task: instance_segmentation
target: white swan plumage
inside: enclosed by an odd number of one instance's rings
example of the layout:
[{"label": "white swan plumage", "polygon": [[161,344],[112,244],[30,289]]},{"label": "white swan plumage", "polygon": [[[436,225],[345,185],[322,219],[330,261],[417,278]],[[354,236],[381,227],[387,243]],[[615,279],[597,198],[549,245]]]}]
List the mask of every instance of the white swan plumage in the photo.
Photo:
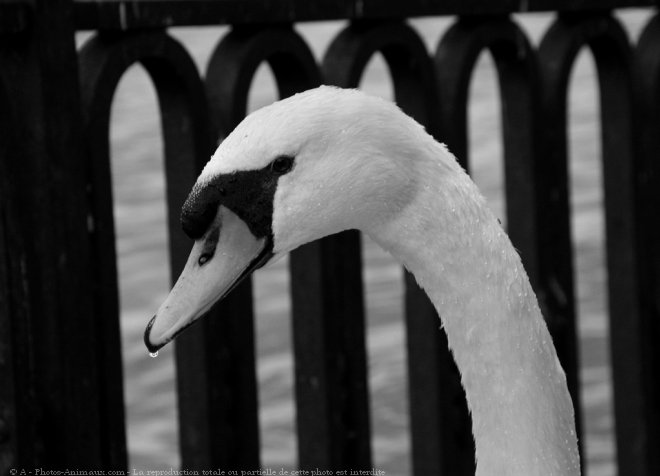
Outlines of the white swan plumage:
[{"label": "white swan plumage", "polygon": [[356,91],[325,86],[292,96],[252,113],[224,140],[202,172],[182,212],[183,228],[195,241],[188,263],[174,288],[147,327],[144,340],[150,350],[159,349],[210,308],[252,270],[312,240],[347,229],[360,229],[402,262],[411,271],[438,310],[460,373],[473,421],[478,476],[574,476],[580,473],[573,408],[562,368],[520,258],[479,191],[450,152],[394,104]]}]

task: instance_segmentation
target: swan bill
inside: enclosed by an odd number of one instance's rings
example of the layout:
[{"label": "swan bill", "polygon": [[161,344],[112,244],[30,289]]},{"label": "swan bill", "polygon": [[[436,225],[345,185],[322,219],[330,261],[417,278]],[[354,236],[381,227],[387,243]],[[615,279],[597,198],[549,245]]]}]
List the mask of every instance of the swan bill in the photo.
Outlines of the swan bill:
[{"label": "swan bill", "polygon": [[212,306],[226,295],[254,270],[264,265],[272,256],[272,240],[269,236],[258,238],[253,235],[246,223],[225,206],[219,206],[216,216],[206,232],[194,244],[184,269],[170,293],[147,326],[144,335],[144,341],[149,351],[153,353],[171,341],[181,332],[205,314]]}]

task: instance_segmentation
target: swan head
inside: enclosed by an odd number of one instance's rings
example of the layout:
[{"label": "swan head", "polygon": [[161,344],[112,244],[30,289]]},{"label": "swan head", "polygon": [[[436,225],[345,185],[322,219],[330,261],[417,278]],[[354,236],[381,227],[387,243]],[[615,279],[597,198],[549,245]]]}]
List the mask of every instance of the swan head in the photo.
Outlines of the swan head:
[{"label": "swan head", "polygon": [[148,325],[144,337],[147,346],[152,352],[163,346],[196,320],[254,270],[307,242],[348,229],[368,229],[404,207],[414,189],[410,162],[405,168],[397,158],[420,146],[415,137],[425,133],[422,127],[388,101],[368,96],[358,91],[325,86],[290,97],[259,110],[247,117],[221,144],[200,175],[183,207],[181,219],[184,232],[195,241],[185,268],[171,292]]}]

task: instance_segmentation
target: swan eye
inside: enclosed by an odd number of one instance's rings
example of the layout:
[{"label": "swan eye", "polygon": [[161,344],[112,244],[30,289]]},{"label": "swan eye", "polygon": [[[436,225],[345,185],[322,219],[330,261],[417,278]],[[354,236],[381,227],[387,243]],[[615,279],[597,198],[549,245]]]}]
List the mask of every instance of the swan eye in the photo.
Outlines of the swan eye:
[{"label": "swan eye", "polygon": [[278,156],[271,164],[271,170],[275,173],[281,175],[288,173],[292,169],[294,162],[294,157],[288,156]]},{"label": "swan eye", "polygon": [[201,254],[198,260],[199,267],[204,265],[212,258],[213,254],[211,253],[205,253]]}]

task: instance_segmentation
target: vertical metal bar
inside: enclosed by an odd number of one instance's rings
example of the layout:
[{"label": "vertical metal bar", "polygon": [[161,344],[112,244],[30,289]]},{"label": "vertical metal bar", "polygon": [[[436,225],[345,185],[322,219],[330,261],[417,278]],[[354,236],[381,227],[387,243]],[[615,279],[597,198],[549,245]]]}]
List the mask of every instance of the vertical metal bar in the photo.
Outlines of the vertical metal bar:
[{"label": "vertical metal bar", "polygon": [[14,371],[15,361],[20,362],[20,357],[14,347],[14,333],[12,327],[12,318],[14,314],[11,308],[10,262],[11,250],[8,243],[8,238],[12,225],[9,221],[10,212],[9,207],[11,203],[7,184],[4,179],[7,175],[4,166],[10,158],[11,152],[14,148],[12,139],[11,118],[11,105],[6,94],[6,88],[0,72],[0,128],[3,132],[0,136],[0,374],[1,378],[0,393],[0,473],[5,474],[12,468],[17,466],[18,454],[18,433],[17,396]]},{"label": "vertical metal bar", "polygon": [[[577,318],[570,216],[567,127],[567,82],[572,62],[568,64],[557,58],[563,55],[551,27],[544,37],[539,52],[540,79],[542,84],[542,113],[540,117],[543,145],[540,149],[536,169],[538,177],[537,207],[540,230],[538,234],[541,272],[540,299],[559,358],[566,371],[568,386],[574,401],[579,445],[582,424],[580,400],[578,348],[576,334]],[[580,461],[584,471],[587,466],[583,456]]]},{"label": "vertical metal bar", "polygon": [[612,26],[614,40],[619,40],[616,49],[612,45],[613,41],[594,41],[591,46],[599,73],[601,116],[601,130],[607,264],[608,275],[607,284],[609,311],[610,344],[617,443],[617,464],[620,473],[628,475],[644,475],[647,448],[640,444],[645,437],[644,391],[643,372],[645,365],[642,352],[642,332],[638,252],[637,245],[634,201],[635,197],[635,156],[634,131],[631,52],[624,29],[617,23]]},{"label": "vertical metal bar", "polygon": [[[108,347],[103,368],[109,400],[113,406],[105,431],[110,434],[121,433],[123,443],[123,423],[111,422],[122,410],[121,377],[121,362],[119,358],[117,284],[114,243],[114,229],[112,207],[112,190],[110,180],[109,124],[112,100],[119,81],[127,69],[136,62],[142,63],[152,79],[158,94],[165,145],[165,161],[170,242],[170,262],[174,277],[180,272],[189,250],[189,243],[180,230],[178,222],[179,210],[195,178],[201,158],[207,156],[209,150],[206,108],[203,85],[192,59],[181,45],[163,32],[155,31],[147,33],[100,34],[87,41],[80,54],[82,89],[90,168],[90,193],[95,226],[92,239],[106,271],[98,276],[98,287],[100,288],[99,309],[107,339],[99,342],[99,346]],[[200,345],[192,345],[193,352],[176,351],[181,361],[187,359],[191,366],[179,365],[178,379],[181,424],[180,429],[184,466],[189,469],[210,467],[210,459],[190,457],[189,446],[193,447],[192,453],[208,455],[212,446],[208,432],[198,435],[210,427],[208,395],[204,393],[207,384],[212,378],[206,374],[204,365],[194,360]]]},{"label": "vertical metal bar", "polygon": [[110,106],[116,83],[107,88],[99,81],[99,69],[93,62],[102,59],[102,54],[93,52],[93,40],[87,43],[79,55],[81,97],[86,144],[88,195],[90,203],[89,234],[96,265],[93,286],[95,310],[94,314],[97,325],[96,346],[100,354],[98,367],[101,381],[105,388],[102,393],[105,401],[106,410],[103,415],[103,436],[109,449],[117,455],[118,461],[125,463],[127,461],[123,398],[123,375],[119,321],[119,300],[115,242],[114,215],[109,145]]},{"label": "vertical metal bar", "polygon": [[[261,63],[267,61],[273,70],[281,98],[320,84],[318,69],[312,54],[305,42],[288,26],[279,26],[263,29],[254,27],[236,28],[224,37],[211,56],[207,70],[206,85],[211,120],[214,136],[223,139],[245,117],[249,90],[254,74]],[[255,372],[252,297],[250,281],[246,281],[216,307],[219,315],[206,320],[220,322],[224,319],[226,328],[222,333],[215,333],[215,345],[224,356],[226,373],[219,376],[217,386],[224,382],[231,371],[238,379],[222,388],[224,397],[240,404],[240,408],[217,409],[222,412],[243,412],[233,417],[229,427],[239,435],[238,442],[232,442],[242,451],[240,460],[236,458],[236,454],[228,454],[234,464],[231,469],[244,469],[259,466],[259,436]],[[297,391],[300,466],[313,469],[317,466],[325,468],[325,460],[318,460],[315,450],[324,444],[324,440],[311,437],[308,425],[318,413],[318,406],[306,404],[304,399],[311,394]],[[298,289],[309,289],[308,283],[300,284],[294,271],[292,278],[294,326],[294,342],[297,354],[300,345],[308,345],[309,337],[299,332],[296,316],[300,319],[296,299]],[[298,256],[295,252],[290,261],[294,264]],[[323,361],[323,356],[315,355],[316,361]],[[298,386],[300,372],[296,366]]]},{"label": "vertical metal bar", "polygon": [[635,85],[639,131],[638,158],[635,171],[637,243],[638,249],[641,323],[642,375],[644,397],[643,435],[640,439],[644,453],[646,474],[660,474],[660,452],[651,449],[660,447],[660,381],[660,352],[657,344],[660,337],[660,222],[657,218],[657,213],[660,208],[660,146],[660,79],[660,18],[657,14],[648,23],[639,39],[635,53],[636,80]]},{"label": "vertical metal bar", "polygon": [[16,400],[16,434],[14,464],[23,467],[79,467],[107,469],[119,466],[103,445],[101,434],[102,392],[96,366],[99,353],[95,346],[95,326],[91,296],[93,277],[87,226],[87,206],[81,136],[82,127],[72,17],[72,2],[68,0],[31,1],[30,30],[1,41],[0,54],[8,99],[11,103],[13,136],[12,151],[6,151],[2,167],[3,210],[2,225],[6,291],[5,309],[9,309],[15,380],[7,385],[20,390],[21,398]]},{"label": "vertical metal bar", "polygon": [[251,287],[249,282],[237,288],[198,325],[183,334],[177,345],[178,393],[180,405],[182,468],[218,468],[224,470],[255,470],[259,468],[259,442],[255,366],[253,347],[245,347],[245,343],[253,345],[253,317],[251,303]]},{"label": "vertical metal bar", "polygon": [[358,232],[346,232],[302,247],[291,256],[292,297],[296,370],[296,391],[298,412],[299,454],[300,467],[304,469],[326,468],[331,470],[370,469],[370,441],[368,391],[365,373],[366,363],[363,292],[361,269],[360,239]]},{"label": "vertical metal bar", "polygon": [[[566,105],[568,81],[571,69],[580,47],[590,46],[595,59],[600,87],[601,121],[605,207],[611,359],[612,363],[617,442],[617,463],[621,474],[639,475],[646,474],[645,463],[649,450],[645,443],[647,428],[644,410],[644,362],[641,342],[643,341],[639,276],[639,256],[637,251],[634,168],[636,161],[634,134],[631,51],[626,34],[618,21],[608,15],[562,15],[550,29],[541,43],[540,51],[542,74],[544,81],[544,109],[547,157],[543,160],[545,164],[552,163],[563,169],[558,177],[564,181],[567,157],[566,144]],[[555,188],[567,186],[557,184]]]}]

